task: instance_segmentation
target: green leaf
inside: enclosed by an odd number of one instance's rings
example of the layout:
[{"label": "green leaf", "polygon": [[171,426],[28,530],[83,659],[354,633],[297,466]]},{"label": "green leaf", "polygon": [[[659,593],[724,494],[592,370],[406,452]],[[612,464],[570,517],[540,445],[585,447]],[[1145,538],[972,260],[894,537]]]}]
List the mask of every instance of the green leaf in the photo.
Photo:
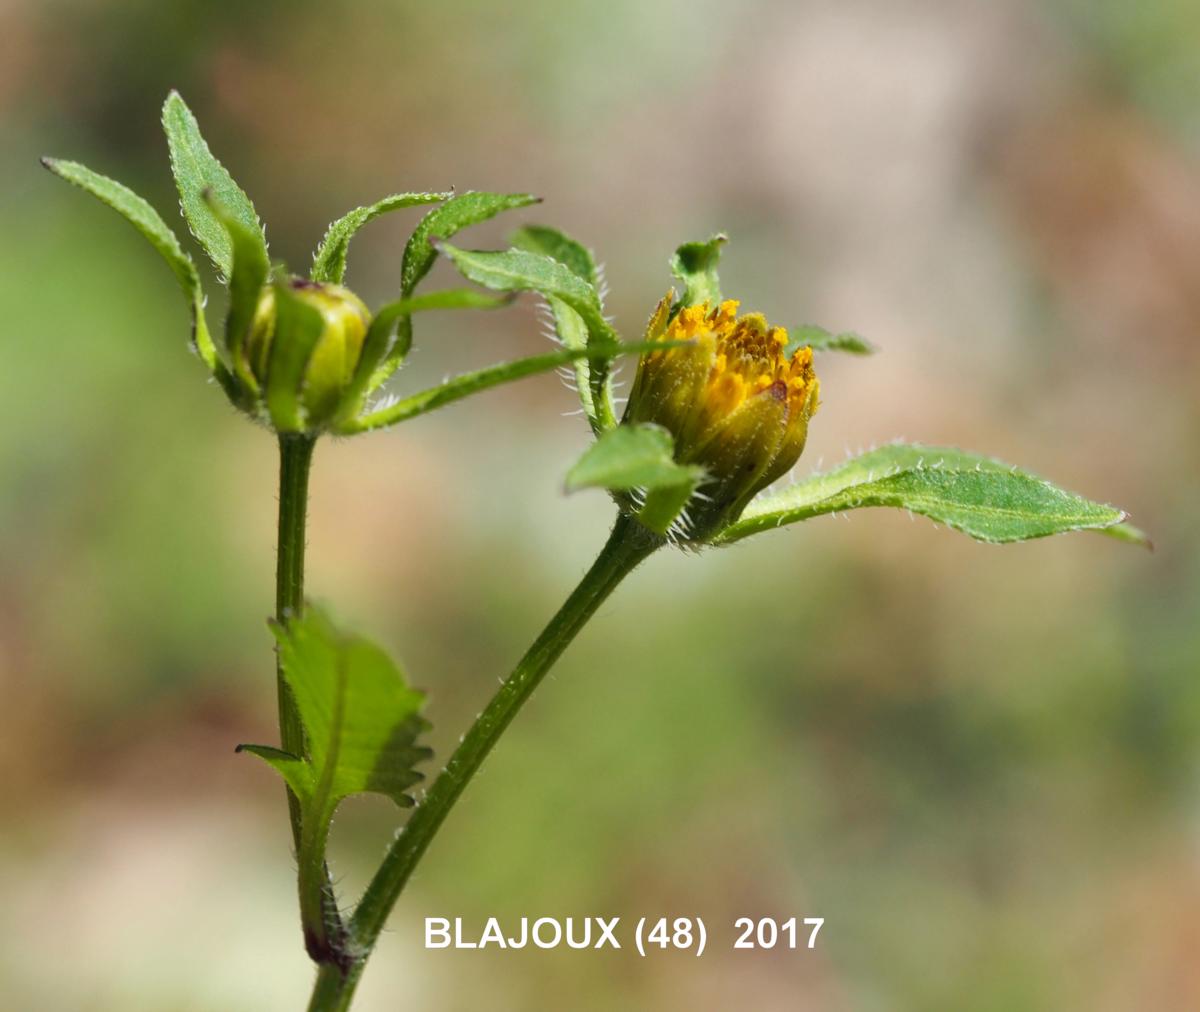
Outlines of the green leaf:
[{"label": "green leaf", "polygon": [[[591,252],[580,243],[555,229],[543,226],[527,226],[516,231],[511,238],[512,245],[517,249],[548,256],[562,264],[587,283],[598,289],[599,273]],[[545,298],[554,321],[555,332],[564,346],[570,348],[586,347],[588,340],[588,329],[582,317],[560,298],[546,294]],[[597,409],[597,398],[609,397],[608,390],[592,391],[591,362],[584,357],[574,361],[575,385],[585,414],[594,432],[598,434],[606,429]],[[611,402],[607,414],[612,415]]]},{"label": "green leaf", "polygon": [[[611,392],[605,389],[597,393],[592,388],[592,360],[581,357],[573,361],[574,383],[585,416],[594,433],[598,435],[609,428],[597,407],[597,399],[607,402],[607,417],[615,419],[611,403]],[[553,318],[555,331],[561,343],[569,349],[583,349],[587,347],[589,336],[586,324],[581,316],[560,299],[547,295],[546,302]]]},{"label": "green leaf", "polygon": [[458,309],[493,309],[508,305],[511,300],[470,289],[449,289],[398,300],[383,307],[372,317],[354,377],[343,398],[344,406],[337,419],[342,422],[357,413],[362,396],[379,386],[405,357],[411,347],[411,328],[402,328],[393,342],[397,323],[423,311]]},{"label": "green leaf", "polygon": [[723,234],[718,234],[704,242],[689,242],[678,247],[671,261],[671,271],[686,287],[679,306],[690,306],[705,302],[715,305],[721,301],[721,295],[717,270],[721,246],[729,239]]},{"label": "green leaf", "polygon": [[304,429],[301,396],[305,372],[325,325],[321,312],[297,298],[286,280],[274,282],[276,317],[269,353],[266,388],[266,404],[276,432],[298,432]]},{"label": "green leaf", "polygon": [[340,633],[321,610],[309,605],[302,617],[274,627],[283,677],[293,696],[305,732],[306,754],[300,757],[266,746],[239,746],[239,750],[252,751],[281,771],[305,808],[331,814],[341,800],[356,793],[381,793],[404,808],[414,804],[406,792],[422,778],[414,767],[432,753],[415,742],[428,725],[420,716],[424,694],[409,687],[402,672],[381,648],[361,638]]},{"label": "green leaf", "polygon": [[427,192],[423,193],[405,193],[392,195],[372,205],[359,207],[351,211],[330,225],[315,254],[311,277],[313,281],[341,283],[346,269],[346,260],[349,243],[358,230],[372,220],[388,212],[413,206],[440,202],[452,197],[453,192]]},{"label": "green leaf", "polygon": [[86,191],[123,216],[161,255],[173,272],[189,304],[193,323],[192,344],[210,369],[215,369],[218,364],[214,347],[208,330],[203,307],[204,297],[198,273],[191,258],[182,248],[177,237],[151,205],[127,187],[76,162],[43,158],[42,165],[62,178]]},{"label": "green leaf", "polygon": [[493,387],[560,367],[582,357],[594,360],[607,359],[667,347],[681,342],[658,342],[631,343],[611,342],[581,349],[568,349],[500,364],[457,376],[437,386],[378,408],[368,414],[345,421],[334,428],[338,434],[349,435],[392,425]]},{"label": "green leaf", "polygon": [[907,509],[986,542],[1012,542],[1077,530],[1110,528],[1124,520],[1124,512],[1068,493],[1037,477],[1000,462],[961,450],[894,443],[852,459],[839,467],[751,503],[739,519],[722,533],[717,541],[725,544],[757,532],[819,515],[863,507],[883,506]]},{"label": "green leaf", "polygon": [[643,525],[659,533],[668,533],[705,477],[704,469],[694,465],[680,465],[673,460],[674,440],[668,430],[653,424],[622,424],[603,433],[570,470],[566,478],[567,492],[589,487],[605,488],[615,493],[636,492],[636,497],[617,497],[635,512]]},{"label": "green leaf", "polygon": [[688,484],[703,476],[703,468],[679,465],[674,460],[674,440],[669,431],[655,424],[623,424],[606,432],[590,446],[566,475],[567,491],[596,487],[621,491],[643,489],[672,488]]},{"label": "green leaf", "polygon": [[788,358],[797,350],[804,347],[811,347],[813,352],[840,351],[857,355],[870,355],[879,351],[876,347],[857,334],[850,332],[836,334],[816,325],[809,324],[789,329],[789,342],[784,353]]},{"label": "green leaf", "polygon": [[382,649],[361,638],[340,633],[323,613],[310,605],[302,616],[273,627],[277,638],[281,671],[304,729],[305,754],[295,755],[270,746],[241,744],[237,749],[260,756],[283,776],[300,804],[300,831],[298,854],[301,913],[307,936],[323,933],[329,897],[325,855],[331,819],[343,798],[362,793],[381,793],[403,808],[415,804],[408,792],[423,776],[414,769],[432,753],[416,742],[429,725],[420,715],[425,695],[409,687],[403,674]]},{"label": "green leaf", "polygon": [[231,275],[233,251],[229,233],[217,218],[204,196],[205,191],[210,191],[217,202],[255,237],[264,259],[267,255],[267,245],[258,216],[249,198],[212,154],[201,134],[196,119],[177,91],[171,91],[164,105],[162,119],[169,146],[172,169],[181,200],[181,208],[193,234],[224,279]]},{"label": "green leaf", "polygon": [[592,253],[579,242],[552,228],[544,226],[530,225],[517,230],[510,238],[511,245],[518,249],[548,256],[569,268],[572,272],[592,286],[599,286],[599,275]]},{"label": "green leaf", "polygon": [[534,291],[548,297],[556,298],[579,314],[588,330],[591,340],[616,341],[618,337],[604,318],[596,288],[561,263],[543,254],[514,249],[503,251],[473,251],[458,248],[443,242],[439,247],[468,279],[493,290],[509,292]]},{"label": "green leaf", "polygon": [[466,227],[485,221],[504,211],[539,202],[539,198],[526,194],[503,194],[475,191],[455,196],[427,214],[417,226],[406,245],[402,268],[402,296],[411,296],[416,286],[432,267],[437,255],[434,242],[441,239],[447,239]]},{"label": "green leaf", "polygon": [[210,191],[205,191],[205,198],[215,216],[226,230],[230,241],[232,258],[229,285],[230,298],[225,324],[225,345],[235,372],[249,390],[257,392],[258,383],[246,360],[243,350],[255,316],[260,296],[268,278],[270,267],[265,251],[258,239],[258,235],[230,213]]}]

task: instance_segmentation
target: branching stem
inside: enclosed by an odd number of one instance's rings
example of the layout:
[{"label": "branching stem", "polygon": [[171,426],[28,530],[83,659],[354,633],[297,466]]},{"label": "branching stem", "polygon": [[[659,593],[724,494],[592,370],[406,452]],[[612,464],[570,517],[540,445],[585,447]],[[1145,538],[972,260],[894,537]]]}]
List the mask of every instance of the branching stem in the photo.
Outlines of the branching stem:
[{"label": "branching stem", "polygon": [[664,541],[624,515],[619,517],[607,542],[589,571],[519,662],[465,736],[447,764],[388,851],[358,905],[349,925],[349,940],[358,957],[354,965],[344,970],[329,965],[321,968],[308,1012],[341,1012],[348,1008],[364,965],[392,909],[426,849],[476,771],[554,663],[620,582]]}]

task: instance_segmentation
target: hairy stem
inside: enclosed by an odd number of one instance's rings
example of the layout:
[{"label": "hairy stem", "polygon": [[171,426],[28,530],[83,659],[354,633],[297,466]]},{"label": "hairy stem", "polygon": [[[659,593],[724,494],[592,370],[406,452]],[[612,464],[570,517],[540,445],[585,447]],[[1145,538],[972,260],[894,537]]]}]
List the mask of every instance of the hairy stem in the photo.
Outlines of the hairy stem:
[{"label": "hairy stem", "polygon": [[[303,612],[308,484],[316,437],[303,434],[279,434],[280,462],[277,565],[276,580],[276,620],[282,622]],[[320,964],[333,963],[345,966],[349,961],[345,954],[345,929],[338,911],[324,858],[323,839],[316,848],[313,840],[306,839],[299,800],[289,788],[287,794],[293,844],[299,858],[316,853],[316,860],[299,860],[298,885],[305,945],[310,956]],[[277,661],[277,687],[281,746],[284,751],[300,757],[305,753],[304,731],[296,705]]]},{"label": "hairy stem", "polygon": [[389,850],[358,905],[350,924],[350,937],[358,958],[354,966],[339,974],[333,967],[322,968],[309,1008],[310,1012],[340,1012],[348,1007],[364,965],[392,909],[423,854],[476,771],[553,664],[619,583],[664,541],[632,520],[620,515],[604,548],[580,583],[532,645],[464,737],[454,754]]},{"label": "hairy stem", "polygon": [[[277,563],[276,578],[276,620],[282,622],[303,611],[308,484],[315,442],[314,437],[282,433],[279,437],[280,462]],[[277,687],[281,748],[297,757],[304,754],[304,735],[299,715],[290,691],[277,664]],[[288,800],[294,846],[300,848],[301,820],[298,798],[288,789]]]}]

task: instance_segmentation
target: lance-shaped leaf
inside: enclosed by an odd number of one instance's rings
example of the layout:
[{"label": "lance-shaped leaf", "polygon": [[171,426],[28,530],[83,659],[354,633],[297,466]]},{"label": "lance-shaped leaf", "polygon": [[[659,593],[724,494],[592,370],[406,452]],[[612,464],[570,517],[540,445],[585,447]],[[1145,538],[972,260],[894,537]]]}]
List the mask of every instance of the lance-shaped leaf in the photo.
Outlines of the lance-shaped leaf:
[{"label": "lance-shaped leaf", "polygon": [[172,91],[163,106],[162,121],[168,142],[172,169],[181,201],[182,211],[193,234],[224,279],[231,275],[233,251],[229,233],[219,220],[204,195],[207,190],[230,216],[247,229],[261,247],[262,257],[267,257],[266,242],[258,216],[249,198],[212,154],[199,129],[196,119],[178,92]]},{"label": "lance-shaped leaf", "polygon": [[[600,297],[599,281],[600,275],[591,252],[581,244],[558,230],[543,226],[528,226],[515,231],[510,241],[515,248],[548,256],[567,267],[580,278],[597,288]],[[588,329],[581,316],[561,299],[553,296],[546,296],[546,302],[553,319],[555,332],[562,344],[569,348],[584,348],[588,343]],[[598,435],[606,429],[596,405],[597,396],[593,393],[590,361],[584,357],[574,361],[575,384],[584,413],[594,432]],[[607,417],[614,415],[610,403],[607,410]],[[601,398],[609,393],[605,388],[600,391]]]},{"label": "lance-shaped leaf", "polygon": [[645,526],[660,533],[668,532],[705,476],[704,468],[694,465],[680,465],[674,461],[674,441],[669,431],[660,426],[651,424],[623,424],[605,432],[588,449],[566,475],[566,487],[568,491],[591,487],[603,488],[616,493],[637,493],[632,497],[620,496],[622,502],[629,503]]},{"label": "lance-shaped leaf", "polygon": [[809,324],[789,329],[789,342],[784,354],[790,357],[794,351],[804,347],[811,347],[814,352],[839,351],[857,355],[870,355],[876,353],[878,349],[859,335],[851,332],[835,333],[816,325]]},{"label": "lance-shaped leaf", "polygon": [[820,515],[865,507],[884,506],[910,510],[985,542],[1013,542],[1078,530],[1101,530],[1121,523],[1124,512],[1071,494],[1033,475],[990,458],[948,448],[893,444],[856,457],[837,468],[750,503],[740,518],[720,535],[717,542],[728,543],[757,532]]},{"label": "lance-shaped leaf", "polygon": [[466,278],[493,290],[508,292],[535,291],[547,297],[557,298],[579,314],[588,329],[590,341],[618,341],[616,333],[604,318],[598,295],[594,286],[576,274],[568,267],[546,255],[517,249],[502,251],[479,251],[460,249],[445,242],[439,246]]},{"label": "lance-shaped leaf", "polygon": [[[489,219],[504,211],[536,203],[541,199],[528,194],[501,194],[478,191],[471,191],[451,198],[427,214],[418,224],[406,245],[403,258],[401,293],[404,298],[411,297],[417,285],[430,271],[438,254],[435,244],[465,228]],[[376,385],[386,380],[400,364],[401,356],[389,355],[382,362],[372,383]],[[409,348],[412,340],[410,316],[401,316],[397,321],[397,347]]]},{"label": "lance-shaped leaf", "polygon": [[243,352],[254,319],[260,297],[268,277],[270,268],[265,249],[258,240],[257,234],[232,215],[219,201],[211,191],[206,191],[204,196],[214,215],[226,230],[230,241],[232,260],[228,284],[229,300],[224,333],[225,345],[235,372],[250,391],[257,392],[258,383]]},{"label": "lance-shaped leaf", "polygon": [[718,234],[703,242],[689,242],[678,247],[671,261],[671,272],[685,285],[685,291],[678,306],[690,306],[705,302],[716,304],[722,300],[717,271],[721,246],[728,241],[726,235]]},{"label": "lance-shaped leaf", "polygon": [[286,279],[274,282],[276,318],[269,353],[266,387],[266,404],[276,432],[302,432],[304,425],[301,397],[305,373],[317,343],[325,327],[324,318],[318,310],[297,298]]},{"label": "lance-shaped leaf", "polygon": [[580,243],[556,229],[545,226],[532,225],[519,228],[509,239],[514,248],[548,256],[567,267],[578,276],[595,287],[599,287],[599,273],[592,253]]},{"label": "lance-shaped leaf", "polygon": [[660,349],[685,342],[658,342],[629,343],[611,342],[580,349],[568,349],[500,364],[454,377],[437,386],[379,407],[367,414],[343,422],[335,426],[337,434],[348,435],[389,426],[409,419],[484,390],[566,365],[581,357],[593,360],[608,359]]},{"label": "lance-shaped leaf", "polygon": [[182,248],[177,237],[151,205],[127,187],[76,162],[44,158],[41,163],[55,174],[86,191],[123,216],[161,255],[173,272],[188,302],[193,324],[193,344],[202,360],[215,371],[219,365],[204,314],[204,297],[198,273],[192,259]]},{"label": "lance-shaped leaf", "polygon": [[[444,243],[441,247],[465,276],[479,284],[499,291],[535,291],[544,296],[554,312],[560,303],[577,314],[587,331],[587,347],[594,349],[610,345],[619,340],[616,333],[605,318],[595,286],[574,272],[571,268],[544,254],[518,249],[503,251],[475,251],[459,249]],[[609,357],[592,358],[580,389],[588,392],[580,397],[595,432],[600,433],[616,426],[611,394]],[[562,332],[571,335],[571,321],[567,316],[562,322]],[[577,370],[577,383],[582,377],[582,371]]]},{"label": "lance-shaped leaf", "polygon": [[418,312],[455,309],[492,309],[507,305],[511,300],[506,297],[493,295],[473,289],[449,289],[398,300],[381,308],[372,319],[366,335],[354,377],[343,398],[343,406],[335,423],[344,422],[358,412],[363,396],[380,385],[392,371],[379,366],[385,360],[402,361],[411,347],[411,328],[405,327],[396,335],[397,324]]},{"label": "lance-shaped leaf", "polygon": [[314,255],[311,277],[314,281],[341,283],[345,273],[348,248],[351,240],[358,230],[373,219],[389,212],[413,206],[442,202],[453,196],[452,192],[396,193],[374,204],[356,208],[331,224]]},{"label": "lance-shaped leaf", "polygon": [[402,263],[402,296],[410,296],[418,283],[432,268],[437,255],[434,243],[451,237],[464,228],[485,221],[505,211],[537,203],[539,198],[526,194],[506,194],[472,191],[451,198],[427,214],[418,224],[407,243]]}]

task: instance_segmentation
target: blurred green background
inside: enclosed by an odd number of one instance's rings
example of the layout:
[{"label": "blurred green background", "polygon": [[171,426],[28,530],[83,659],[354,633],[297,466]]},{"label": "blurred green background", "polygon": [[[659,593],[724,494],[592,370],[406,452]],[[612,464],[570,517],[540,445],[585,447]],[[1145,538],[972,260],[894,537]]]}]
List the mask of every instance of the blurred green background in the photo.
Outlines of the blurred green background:
[{"label": "blurred green background", "polygon": [[[616,325],[633,336],[669,283],[665,260],[678,242],[727,229],[724,288],[775,321],[857,329],[884,349],[872,360],[821,359],[823,402],[801,470],[895,436],[988,451],[1127,509],[1156,539],[1155,555],[1087,534],[998,549],[880,510],[815,521],[717,554],[657,556],[609,602],[522,715],[431,850],[365,977],[362,1010],[854,1009],[1192,1009],[1200,1007],[1200,541],[1195,522],[1200,376],[1200,5],[1189,0],[746,2],[287,3],[7,0],[0,4],[0,307],[5,349],[0,386],[0,992],[8,1009],[229,1011],[302,1008],[311,974],[300,947],[282,790],[269,770],[232,753],[235,742],[272,740],[274,692],[270,653],[275,461],[271,439],[235,416],[186,349],[187,317],[171,276],[150,248],[112,213],[39,169],[38,154],[76,158],[139,189],[181,230],[157,114],[168,88],[178,87],[267,222],[274,255],[302,268],[331,218],[397,189],[531,189],[545,205],[463,235],[468,245],[500,244],[508,227],[542,219],[587,240],[606,264]],[[318,448],[311,517],[310,590],[346,622],[389,645],[430,695],[434,745],[441,758],[601,545],[613,510],[601,494],[563,498],[560,477],[590,438],[552,375],[481,396],[393,431]],[[724,938],[699,961],[687,955],[423,952],[422,917],[699,915]],[[401,388],[546,347],[529,301],[504,314],[425,318]],[[347,898],[363,885],[395,822],[386,801],[348,803],[335,828],[336,871]],[[419,210],[370,225],[351,248],[349,282],[374,306],[397,293],[400,250]],[[825,916],[815,951],[733,952],[733,918]]]}]

